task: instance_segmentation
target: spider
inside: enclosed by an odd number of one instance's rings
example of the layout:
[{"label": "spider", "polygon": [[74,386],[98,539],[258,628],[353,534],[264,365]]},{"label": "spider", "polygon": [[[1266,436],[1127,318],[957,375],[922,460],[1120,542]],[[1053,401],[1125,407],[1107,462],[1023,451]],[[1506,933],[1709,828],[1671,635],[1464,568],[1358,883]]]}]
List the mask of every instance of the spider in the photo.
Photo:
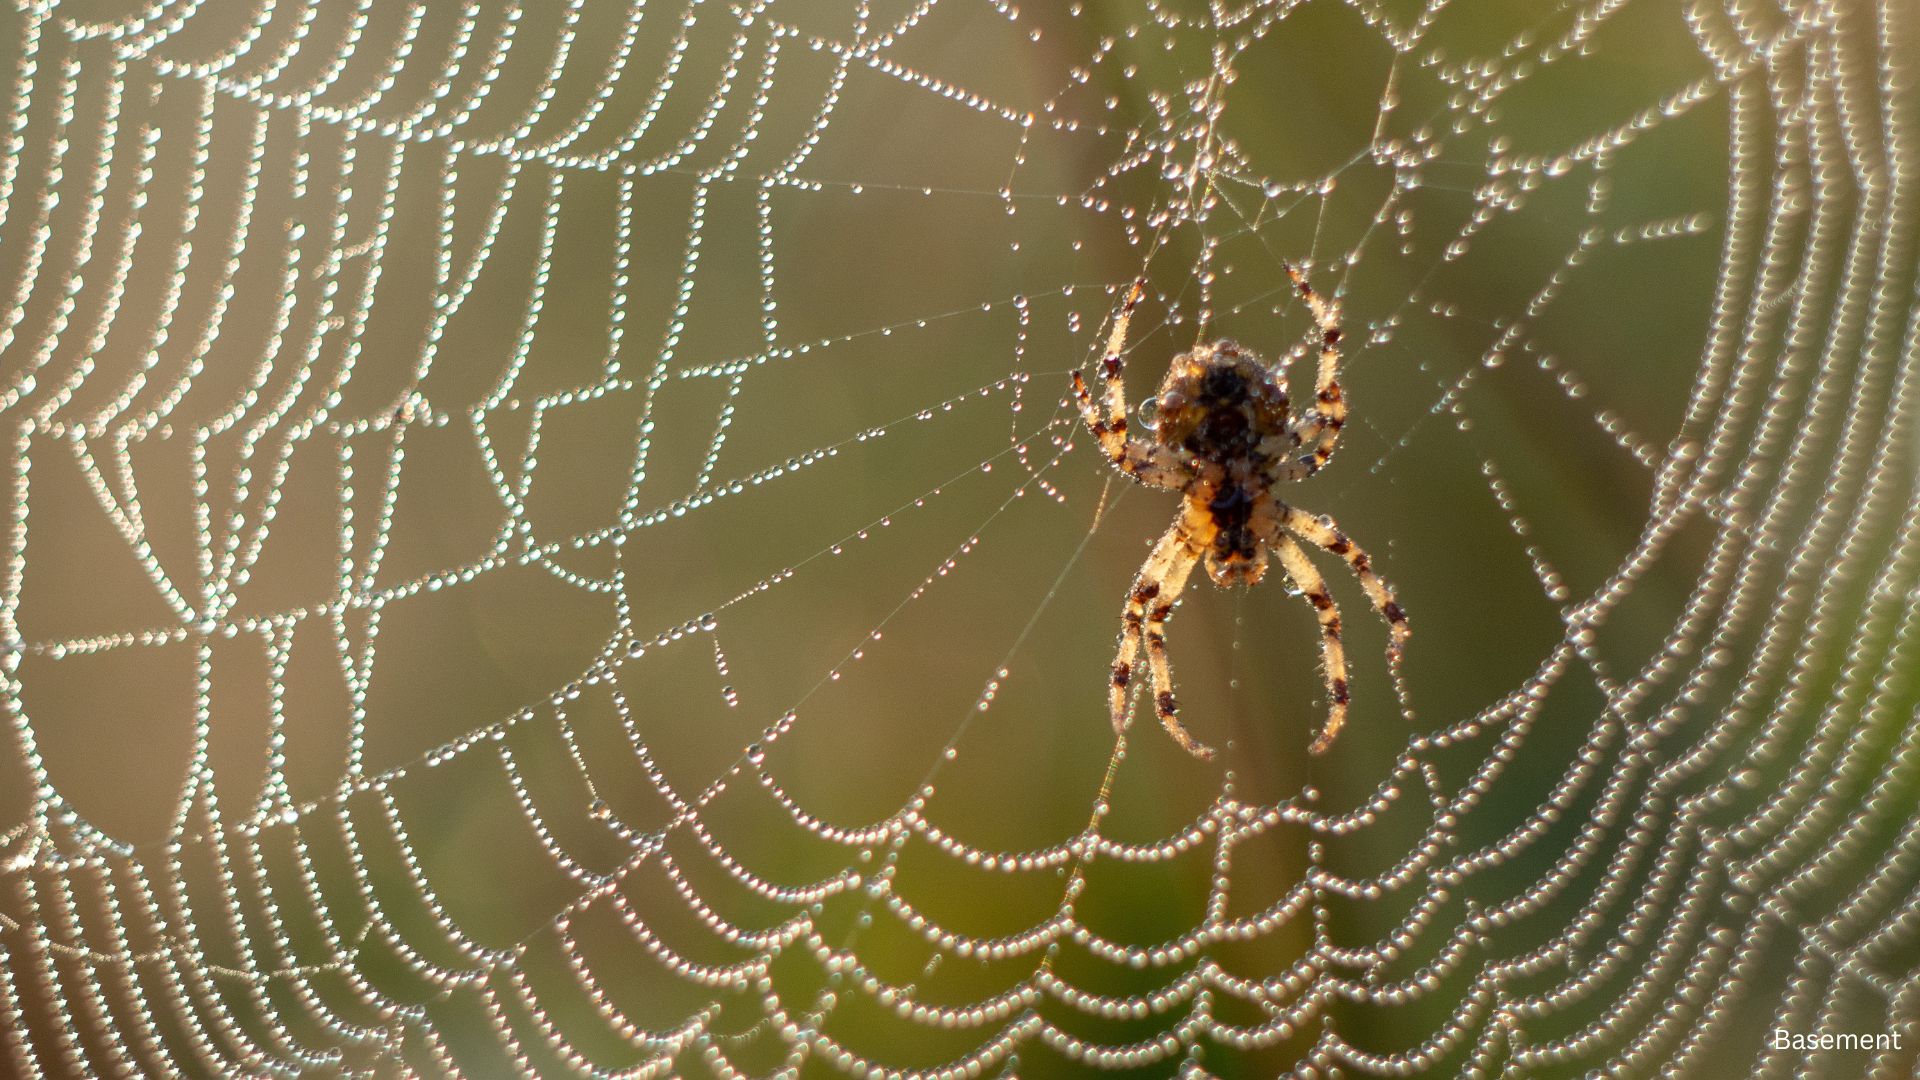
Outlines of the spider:
[{"label": "spider", "polygon": [[1338,378],[1341,332],[1336,306],[1315,292],[1298,268],[1289,264],[1283,269],[1316,322],[1319,350],[1315,405],[1294,417],[1279,372],[1230,340],[1203,343],[1175,357],[1142,422],[1154,438],[1129,438],[1122,374],[1125,337],[1144,284],[1135,281],[1115,317],[1101,366],[1105,399],[1097,403],[1079,371],[1073,373],[1072,386],[1083,419],[1115,467],[1144,485],[1182,492],[1183,509],[1138,571],[1126,603],[1110,690],[1110,713],[1116,734],[1124,728],[1127,694],[1141,647],[1148,653],[1157,716],[1177,744],[1204,761],[1214,753],[1179,722],[1165,643],[1165,625],[1196,563],[1221,587],[1252,585],[1263,579],[1270,551],[1292,584],[1317,612],[1330,714],[1308,753],[1324,754],[1343,727],[1350,702],[1339,611],[1324,582],[1295,537],[1343,558],[1390,629],[1389,662],[1397,666],[1410,630],[1390,587],[1374,573],[1369,557],[1329,517],[1310,515],[1275,496],[1275,485],[1312,476],[1326,464],[1335,449],[1347,412]]}]

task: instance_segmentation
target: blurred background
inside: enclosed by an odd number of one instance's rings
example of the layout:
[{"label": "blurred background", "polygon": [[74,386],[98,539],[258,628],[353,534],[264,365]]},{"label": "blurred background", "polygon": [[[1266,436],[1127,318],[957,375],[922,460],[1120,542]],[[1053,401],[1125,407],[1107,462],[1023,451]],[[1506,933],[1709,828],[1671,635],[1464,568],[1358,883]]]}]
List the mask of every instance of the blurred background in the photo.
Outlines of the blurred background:
[{"label": "blurred background", "polygon": [[[1914,1067],[1915,725],[1913,14],[1861,2],[1791,13],[1662,4],[768,2],[754,3],[99,2],[26,5],[0,16],[9,81],[0,250],[11,516],[0,606],[8,732],[0,770],[0,1017],[17,1074],[839,1075],[1722,1074],[1903,1075]],[[1092,371],[1128,283],[1147,283],[1126,353],[1129,401],[1146,401],[1174,355],[1228,337],[1267,358],[1310,401],[1312,323],[1286,282],[1290,262],[1340,306],[1349,426],[1330,467],[1279,496],[1339,522],[1395,587],[1414,634],[1397,680],[1382,625],[1337,559],[1316,555],[1343,612],[1354,709],[1331,754],[1304,753],[1326,716],[1313,612],[1279,577],[1233,592],[1196,577],[1168,630],[1183,718],[1218,757],[1189,758],[1141,705],[1122,743],[1107,723],[1106,685],[1127,588],[1180,504],[1109,469],[1067,399],[1071,371]],[[1768,1047],[1773,1031],[1905,1034],[1905,1050],[1817,1052]]]}]

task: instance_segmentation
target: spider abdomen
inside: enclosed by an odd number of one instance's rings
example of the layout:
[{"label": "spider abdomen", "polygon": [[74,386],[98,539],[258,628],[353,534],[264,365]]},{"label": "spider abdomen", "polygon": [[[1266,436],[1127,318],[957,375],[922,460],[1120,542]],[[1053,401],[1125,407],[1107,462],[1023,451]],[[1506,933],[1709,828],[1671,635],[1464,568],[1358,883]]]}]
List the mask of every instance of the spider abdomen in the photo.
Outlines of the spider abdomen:
[{"label": "spider abdomen", "polygon": [[1208,410],[1185,443],[1185,448],[1198,456],[1221,462],[1243,456],[1252,450],[1257,441],[1241,407],[1219,406]]},{"label": "spider abdomen", "polygon": [[1203,460],[1226,466],[1243,461],[1257,464],[1258,448],[1263,436],[1286,422],[1286,396],[1272,372],[1253,354],[1226,340],[1199,347],[1175,361],[1160,391],[1157,414],[1159,440]]}]

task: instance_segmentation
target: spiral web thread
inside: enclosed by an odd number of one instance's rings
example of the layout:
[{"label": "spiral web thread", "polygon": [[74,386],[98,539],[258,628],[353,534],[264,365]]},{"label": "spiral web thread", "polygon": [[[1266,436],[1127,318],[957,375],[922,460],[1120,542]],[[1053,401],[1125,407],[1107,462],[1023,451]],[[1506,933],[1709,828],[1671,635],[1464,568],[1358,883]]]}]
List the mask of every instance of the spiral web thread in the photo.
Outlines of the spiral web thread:
[{"label": "spiral web thread", "polygon": [[[563,4],[158,0],[146,5],[15,3],[4,16],[6,150],[0,157],[1,398],[11,450],[0,608],[6,726],[0,917],[0,1050],[14,1075],[528,1073],[559,1075],[1043,1074],[1076,1068],[1327,1073],[1910,1075],[1920,1041],[1920,726],[1915,721],[1920,576],[1914,134],[1920,16],[1898,0],[1782,6],[1601,0],[1500,19],[1459,5],[1230,3],[1023,10],[998,1]],[[1382,477],[1443,446],[1464,454],[1509,546],[1473,557],[1522,568],[1552,633],[1521,679],[1475,703],[1422,694],[1421,570],[1387,560],[1419,627],[1408,666],[1419,717],[1344,808],[1312,786],[1269,800],[1227,784],[1153,839],[1109,828],[1154,731],[1138,724],[1082,796],[1083,829],[1022,849],[972,843],[936,793],[1007,710],[1042,616],[1115,505],[1060,394],[1132,271],[1156,281],[1132,354],[1147,369],[1175,331],[1265,307],[1302,331],[1276,267],[1298,258],[1344,306],[1355,381],[1368,363],[1415,389],[1402,414],[1358,411],[1344,467]],[[952,584],[1031,512],[1075,535],[1033,595],[1000,595],[1011,643],[917,763],[904,800],[853,824],[781,765],[839,723],[829,692],[890,683],[883,641],[896,623],[958,605]],[[536,698],[423,743],[375,699],[408,608],[530,574],[585,601],[611,630]],[[1014,247],[919,251],[953,265],[1108,244],[1120,257],[1018,292],[921,294],[903,315],[837,299],[839,330],[810,337],[786,246],[841,243],[807,221],[881,198],[1002,217]],[[957,475],[882,489],[905,497],[874,518],[823,507],[842,538],[771,574],[721,569],[731,599],[681,608],[658,563],[722,559],[674,530],[775,514],[777,494],[877,445],[911,457],[915,430],[962,446]],[[1477,421],[1495,386],[1526,372],[1642,484],[1611,508],[1636,522],[1603,575],[1566,573],[1516,477],[1528,453]],[[745,688],[757,605],[878,557],[863,552],[955,500],[982,484],[963,542],[905,540],[921,569],[838,660],[796,644],[816,689],[758,701]],[[756,383],[885,338],[934,353],[958,381],[909,388],[914,406],[766,464],[735,460]],[[1233,134],[1249,78],[1311,17],[1354,62],[1366,110],[1301,119],[1346,128],[1330,168],[1290,179]],[[1682,377],[1644,390],[1550,344],[1553,313],[1604,304],[1631,324],[1610,259],[1693,255],[1716,269],[1685,337],[1632,337]],[[76,793],[88,763],[53,744],[88,723],[92,748],[185,731],[168,823],[129,841]],[[69,713],[38,687],[67,665],[149,654],[183,657],[189,716]],[[108,629],[65,629],[89,598],[34,586],[76,516],[107,530],[147,605]],[[475,553],[394,571],[409,501],[455,483],[443,446],[469,454],[494,519]],[[1199,861],[1206,883],[1198,920],[1165,940],[1133,939],[1083,914],[1114,878]],[[1653,34],[1691,57],[1550,150],[1517,118],[1597,86]],[[895,108],[981,130],[1001,154],[949,184],[901,178],[963,170],[924,142],[834,150],[865,110]],[[916,894],[915,875],[959,871],[1052,890],[1051,912],[994,935]],[[1723,193],[1651,218],[1631,215],[1672,130],[1725,149]],[[649,689],[690,672],[750,729],[670,734]],[[480,802],[512,830],[469,876],[444,876],[430,837]],[[817,877],[780,879],[721,822],[741,800],[768,810],[759,833],[828,853]],[[274,541],[322,522],[331,565],[307,600],[272,592]],[[301,772],[302,676],[316,661],[338,678],[335,755]],[[251,680],[264,726],[237,788],[219,768],[227,686]],[[1549,239],[1546,269],[1496,304],[1480,293],[1515,225]],[[470,897],[529,875],[560,880],[559,901],[475,930]],[[612,409],[621,440],[590,469],[539,453],[591,409]],[[609,514],[562,523],[539,499],[556,472],[612,478]],[[694,327],[720,267],[759,283],[722,307],[757,345],[711,348]],[[1770,1047],[1769,1032],[1902,1034],[1903,1050]],[[988,354],[940,355],[940,330],[989,322],[1009,330]],[[1103,726],[1100,663],[1046,677],[1089,690],[1070,723]],[[333,502],[317,520],[291,509],[303,467]],[[718,752],[702,773],[660,743],[679,738]],[[1098,641],[1117,627],[1119,581],[1104,581]],[[1640,656],[1608,648],[1620,622],[1651,634]],[[1557,758],[1528,757],[1549,727],[1572,733]],[[481,306],[504,312],[490,336],[461,329]],[[959,418],[1002,409],[991,443]],[[879,253],[882,235],[847,241],[841,259]],[[1249,905],[1248,873],[1286,879]],[[1260,845],[1297,840],[1299,866]]]}]

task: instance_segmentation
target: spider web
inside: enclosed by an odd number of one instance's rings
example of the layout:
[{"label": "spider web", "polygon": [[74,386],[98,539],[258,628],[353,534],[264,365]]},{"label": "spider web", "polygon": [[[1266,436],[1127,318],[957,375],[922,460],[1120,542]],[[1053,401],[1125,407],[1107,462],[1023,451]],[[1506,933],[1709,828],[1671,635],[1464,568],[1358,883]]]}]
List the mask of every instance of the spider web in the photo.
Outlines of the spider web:
[{"label": "spider web", "polygon": [[[9,435],[0,778],[0,1048],[14,1074],[925,1075],[1619,1074],[1909,1075],[1920,1047],[1916,419],[1915,10],[1903,4],[1249,2],[1033,5],[989,1],[16,3],[0,21],[8,125],[0,165],[0,398]],[[1187,721],[1221,758],[1192,762],[1143,717],[1116,743],[1103,700],[1124,589],[1175,501],[1116,482],[1063,397],[1129,281],[1149,281],[1128,354],[1135,403],[1176,351],[1227,334],[1303,373],[1310,322],[1285,285],[1286,260],[1342,305],[1353,420],[1333,466],[1283,497],[1341,521],[1398,589],[1415,631],[1398,685],[1358,588],[1328,568],[1349,629],[1355,713],[1330,756],[1303,753],[1323,714],[1311,611],[1282,587],[1189,590],[1169,639]],[[1773,1033],[1899,1035],[1905,1049],[1781,1049]]]}]

